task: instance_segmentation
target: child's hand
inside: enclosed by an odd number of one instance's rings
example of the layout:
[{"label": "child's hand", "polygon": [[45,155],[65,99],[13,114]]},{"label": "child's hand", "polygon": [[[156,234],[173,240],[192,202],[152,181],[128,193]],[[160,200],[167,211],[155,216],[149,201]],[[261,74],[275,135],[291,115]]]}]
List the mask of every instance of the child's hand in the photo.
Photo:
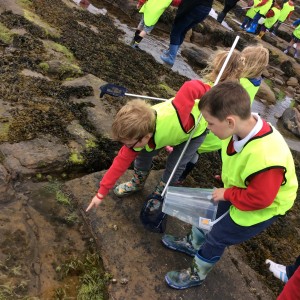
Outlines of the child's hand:
[{"label": "child's hand", "polygon": [[94,196],[91,202],[87,208],[86,211],[87,213],[91,208],[95,207],[96,209],[102,201],[104,197],[103,195],[98,193],[98,194]]},{"label": "child's hand", "polygon": [[227,201],[224,198],[224,194],[226,189],[224,188],[217,188],[219,189],[215,189],[212,194],[212,197],[213,201]]}]

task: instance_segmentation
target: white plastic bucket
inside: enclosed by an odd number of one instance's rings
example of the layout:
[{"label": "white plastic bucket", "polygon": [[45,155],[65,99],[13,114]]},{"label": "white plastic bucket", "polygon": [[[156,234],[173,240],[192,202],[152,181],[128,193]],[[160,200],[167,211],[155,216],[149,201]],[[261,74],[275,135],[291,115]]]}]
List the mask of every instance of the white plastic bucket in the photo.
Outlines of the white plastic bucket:
[{"label": "white plastic bucket", "polygon": [[191,224],[195,226],[206,230],[210,230],[214,223],[216,216],[218,205],[212,201],[212,195],[213,189],[196,188],[176,187],[170,186],[167,190],[164,199],[162,210],[165,213],[169,215],[177,218],[184,222]]}]

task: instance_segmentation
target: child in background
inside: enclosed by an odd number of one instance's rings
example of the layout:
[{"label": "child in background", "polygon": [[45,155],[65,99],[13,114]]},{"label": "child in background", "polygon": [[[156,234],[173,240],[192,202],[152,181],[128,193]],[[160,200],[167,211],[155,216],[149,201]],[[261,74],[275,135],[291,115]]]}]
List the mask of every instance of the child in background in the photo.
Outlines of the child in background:
[{"label": "child in background", "polygon": [[266,31],[266,30],[270,31],[271,27],[276,23],[280,15],[280,14],[282,7],[282,0],[277,0],[274,2],[274,6],[269,10],[265,16],[265,20],[262,26],[261,27],[258,37],[261,38],[263,37]]},{"label": "child in background", "polygon": [[141,9],[138,11],[143,14],[140,22],[137,28],[133,39],[130,45],[137,50],[139,44],[146,35],[151,33],[155,25],[158,21],[160,17],[167,8],[171,5],[178,7],[182,0],[139,0],[137,5],[137,9]]},{"label": "child in background", "polygon": [[[240,65],[243,66],[242,72],[232,73],[230,69],[226,77],[226,70],[222,79],[221,77],[221,82],[228,79],[239,79],[240,83],[245,89],[248,93],[250,98],[251,106],[253,102],[255,97],[255,96],[258,91],[262,81],[262,77],[261,76],[263,71],[269,63],[269,52],[266,48],[261,45],[252,45],[244,48],[241,53],[243,64]],[[199,154],[204,153],[216,151],[221,149],[221,140],[215,136],[212,132],[209,132],[201,145],[191,161],[187,165],[185,170],[179,179],[179,183],[181,183],[185,180],[188,175],[194,168],[199,157]],[[210,74],[210,81],[214,81],[217,74]],[[219,175],[216,175],[216,178],[219,178]]]},{"label": "child in background", "polygon": [[295,29],[292,34],[292,38],[288,46],[284,51],[283,51],[286,55],[292,47],[294,43],[296,43],[296,47],[294,51],[294,58],[298,58],[298,52],[300,41],[300,19],[298,19],[291,25],[296,28]]},{"label": "child in background", "polygon": [[255,15],[249,27],[246,31],[246,32],[255,34],[257,29],[258,23],[261,17],[264,17],[271,7],[273,2],[273,0],[263,0],[258,3],[258,4],[254,6],[256,14]]},{"label": "child in background", "polygon": [[249,4],[247,5],[252,6],[252,7],[247,10],[245,19],[244,20],[240,27],[242,28],[240,29],[246,30],[250,25],[253,19],[256,14],[256,5],[260,3],[260,0],[255,0],[247,3]]},{"label": "child in background", "polygon": [[169,235],[164,235],[162,239],[163,244],[169,248],[194,256],[193,264],[189,269],[168,272],[165,277],[167,284],[176,289],[184,289],[202,284],[209,272],[220,259],[226,247],[244,242],[258,234],[273,223],[280,215],[284,215],[293,205],[296,197],[298,185],[293,158],[289,148],[284,139],[279,132],[257,114],[251,113],[249,96],[245,89],[238,82],[225,81],[211,88],[201,99],[199,103],[199,108],[208,123],[208,127],[216,136],[222,140],[222,176],[224,187],[213,190],[212,200],[219,203],[217,217],[228,211],[228,213],[213,226],[210,232],[205,235],[201,231],[194,227],[189,235],[183,239]]},{"label": "child in background", "polygon": [[290,20],[290,18],[295,8],[294,3],[290,0],[284,3],[277,22],[273,27],[272,31],[270,32],[274,35],[278,34],[277,33],[277,31],[282,23],[283,23],[287,20]]}]

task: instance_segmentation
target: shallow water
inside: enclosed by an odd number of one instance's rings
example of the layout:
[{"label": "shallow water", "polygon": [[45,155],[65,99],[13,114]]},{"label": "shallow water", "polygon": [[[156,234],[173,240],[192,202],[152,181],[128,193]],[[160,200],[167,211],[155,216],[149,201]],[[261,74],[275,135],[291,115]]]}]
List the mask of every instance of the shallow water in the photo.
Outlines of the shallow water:
[{"label": "shallow water", "polygon": [[254,100],[252,107],[252,111],[260,114],[260,116],[269,122],[276,128],[279,130],[284,137],[286,141],[291,149],[299,152],[300,150],[300,143],[299,138],[294,135],[284,128],[282,122],[277,118],[274,116],[281,116],[285,110],[289,107],[290,107],[292,100],[293,99],[287,96],[282,100],[281,101],[277,101],[275,105],[266,105],[259,101]]}]

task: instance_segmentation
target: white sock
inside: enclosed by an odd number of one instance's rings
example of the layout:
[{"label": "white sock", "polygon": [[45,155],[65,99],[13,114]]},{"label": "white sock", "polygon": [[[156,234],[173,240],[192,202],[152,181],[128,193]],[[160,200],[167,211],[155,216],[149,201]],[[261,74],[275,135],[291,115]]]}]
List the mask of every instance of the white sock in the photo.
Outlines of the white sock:
[{"label": "white sock", "polygon": [[268,259],[264,262],[267,264],[269,264],[269,269],[273,274],[275,277],[279,279],[285,283],[289,280],[288,279],[286,272],[286,266],[279,264],[276,263]]},{"label": "white sock", "polygon": [[79,5],[81,0],[73,0],[73,2],[74,2],[78,5]]},{"label": "white sock", "polygon": [[99,9],[94,6],[91,3],[87,8],[88,11],[93,14],[97,14],[95,15],[100,14],[104,15],[108,12],[107,11],[106,9]]}]

